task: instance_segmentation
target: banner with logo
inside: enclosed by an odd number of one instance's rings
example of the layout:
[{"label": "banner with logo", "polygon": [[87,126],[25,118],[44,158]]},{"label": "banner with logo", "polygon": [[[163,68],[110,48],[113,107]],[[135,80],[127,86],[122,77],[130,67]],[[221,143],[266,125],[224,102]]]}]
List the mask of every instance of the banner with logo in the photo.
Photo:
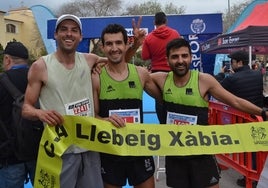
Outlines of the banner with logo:
[{"label": "banner with logo", "polygon": [[242,124],[236,124],[221,126],[202,126],[190,125],[186,126],[170,125],[148,124],[137,124],[127,123],[126,127],[122,128],[116,128],[109,122],[90,117],[70,116],[64,116],[64,125],[52,127],[46,125],[40,144],[36,173],[35,180],[35,188],[42,187],[59,187],[59,177],[62,166],[61,156],[70,146],[75,145],[84,149],[124,156],[131,156],[158,155],[162,156],[173,155],[179,156],[209,154],[247,152],[268,151],[267,122],[263,122]]}]

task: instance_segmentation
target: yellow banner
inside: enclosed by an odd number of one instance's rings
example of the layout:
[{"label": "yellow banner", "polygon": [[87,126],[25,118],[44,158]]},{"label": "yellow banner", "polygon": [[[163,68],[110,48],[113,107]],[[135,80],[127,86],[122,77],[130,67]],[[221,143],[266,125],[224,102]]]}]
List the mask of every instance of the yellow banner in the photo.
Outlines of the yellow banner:
[{"label": "yellow banner", "polygon": [[42,187],[59,187],[59,176],[62,164],[61,157],[64,152],[72,145],[76,145],[82,148],[89,150],[107,153],[124,156],[131,156],[158,155],[162,156],[173,155],[181,156],[188,155],[230,153],[264,151],[268,151],[267,122],[225,125],[226,126],[204,126],[190,125],[186,126],[151,124],[134,124],[128,123],[125,128],[116,128],[109,122],[90,117],[70,116],[64,116],[64,125],[54,127],[46,126],[40,144],[36,173],[35,180],[35,188]]}]

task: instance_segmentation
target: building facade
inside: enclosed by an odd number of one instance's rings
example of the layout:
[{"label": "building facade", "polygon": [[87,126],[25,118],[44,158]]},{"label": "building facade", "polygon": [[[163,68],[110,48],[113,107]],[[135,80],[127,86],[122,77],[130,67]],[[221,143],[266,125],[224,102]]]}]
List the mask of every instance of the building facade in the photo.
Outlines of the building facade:
[{"label": "building facade", "polygon": [[32,60],[36,59],[37,58],[41,55],[45,53],[45,50],[43,42],[40,33],[36,24],[35,19],[32,12],[29,8],[25,7],[21,7],[21,8],[11,10],[7,12],[1,11],[0,12],[0,41],[1,45],[5,48],[6,44],[10,41],[11,41],[15,40],[23,43],[29,50],[30,56]]}]

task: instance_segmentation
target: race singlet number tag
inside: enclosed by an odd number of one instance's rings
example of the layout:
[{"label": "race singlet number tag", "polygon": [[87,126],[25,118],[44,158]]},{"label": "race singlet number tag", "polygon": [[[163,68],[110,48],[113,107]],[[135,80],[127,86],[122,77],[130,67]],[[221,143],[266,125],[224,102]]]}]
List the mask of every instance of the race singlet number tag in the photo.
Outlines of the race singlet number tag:
[{"label": "race singlet number tag", "polygon": [[167,115],[167,121],[166,119],[167,124],[186,125],[196,125],[197,123],[197,116],[184,114],[178,113],[168,112]]},{"label": "race singlet number tag", "polygon": [[126,123],[140,123],[140,110],[138,109],[120,109],[118,110],[109,110],[109,116],[114,115],[112,114],[116,114],[124,119]]},{"label": "race singlet number tag", "polygon": [[81,100],[70,103],[66,104],[65,103],[66,115],[87,116],[91,116],[93,115],[91,106],[90,101],[89,99],[83,99]]}]

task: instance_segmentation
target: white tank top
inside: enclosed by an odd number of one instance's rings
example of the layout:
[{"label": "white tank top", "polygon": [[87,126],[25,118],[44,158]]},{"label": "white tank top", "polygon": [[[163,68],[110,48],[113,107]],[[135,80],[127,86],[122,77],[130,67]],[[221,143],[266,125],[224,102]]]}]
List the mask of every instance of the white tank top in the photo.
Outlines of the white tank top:
[{"label": "white tank top", "polygon": [[64,115],[94,116],[93,97],[92,91],[91,70],[86,61],[84,54],[76,52],[75,57],[75,63],[74,67],[70,70],[66,68],[59,62],[55,56],[55,54],[51,54],[43,57],[47,67],[47,71],[48,77],[47,82],[42,88],[40,95],[40,104],[42,109],[51,110],[55,110]]},{"label": "white tank top", "polygon": [[[40,95],[40,105],[41,109],[50,110],[55,110],[63,115],[94,116],[93,98],[92,87],[91,74],[91,70],[87,63],[85,58],[83,54],[76,52],[75,57],[75,66],[71,70],[67,69],[59,62],[55,56],[55,54],[51,54],[43,57],[47,67],[47,71],[48,77],[47,82],[42,88]],[[73,145],[67,149],[64,153],[79,153],[87,151],[74,145]]]}]

